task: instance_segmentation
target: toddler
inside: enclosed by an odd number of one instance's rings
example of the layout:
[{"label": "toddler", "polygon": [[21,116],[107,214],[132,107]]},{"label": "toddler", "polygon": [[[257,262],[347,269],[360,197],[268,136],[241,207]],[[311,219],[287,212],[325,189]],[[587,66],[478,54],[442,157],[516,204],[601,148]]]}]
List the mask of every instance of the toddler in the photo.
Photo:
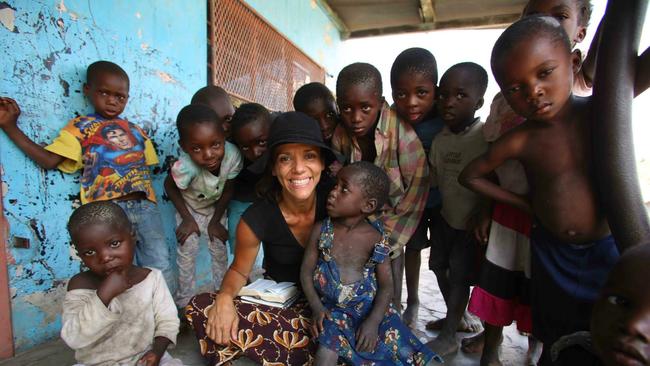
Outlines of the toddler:
[{"label": "toddler", "polygon": [[226,218],[225,213],[234,191],[234,179],[242,168],[242,159],[236,147],[225,140],[225,134],[216,114],[212,109],[206,106],[193,104],[185,107],[178,114],[176,123],[179,135],[179,144],[182,150],[180,157],[173,165],[165,181],[165,190],[177,211],[176,219],[177,223],[176,236],[178,242],[177,263],[179,270],[179,285],[175,300],[179,307],[185,306],[191,297],[195,295],[195,262],[199,247],[199,235],[203,234],[208,242],[208,248],[212,257],[212,272],[215,289],[219,288],[227,267],[227,253],[225,243],[228,238],[228,232],[224,226]]},{"label": "toddler", "polygon": [[368,162],[357,162],[341,169],[337,177],[337,184],[328,196],[327,203],[328,218],[314,227],[306,250],[301,269],[301,283],[313,312],[311,330],[314,337],[318,337],[319,346],[315,361],[317,365],[336,365],[338,360],[355,365],[370,363],[378,365],[413,364],[424,365],[441,360],[421,343],[401,321],[398,311],[391,305],[392,289],[392,275],[388,256],[389,252],[388,237],[379,221],[367,221],[368,217],[381,207],[388,196],[390,180],[381,169]]},{"label": "toddler", "polygon": [[137,265],[154,267],[161,270],[169,287],[173,288],[174,278],[169,259],[169,249],[165,240],[162,222],[153,187],[149,166],[158,164],[158,159],[151,140],[141,128],[120,117],[126,106],[129,96],[129,77],[120,66],[108,61],[98,61],[88,67],[83,92],[94,108],[94,113],[70,120],[51,144],[45,147],[37,144],[24,134],[16,124],[20,111],[16,102],[8,98],[0,98],[0,126],[11,140],[28,156],[44,169],[59,169],[67,174],[82,170],[80,199],[82,204],[96,201],[111,200],[124,209],[135,230],[137,241],[135,256]]},{"label": "toddler", "polygon": [[160,271],[156,269],[133,266],[133,260],[136,240],[133,228],[124,211],[116,204],[110,201],[97,201],[81,206],[72,213],[67,226],[69,233],[78,255],[89,270],[79,273],[70,279],[63,304],[61,337],[69,347],[75,350],[75,357],[79,365],[147,365],[182,366],[182,362],[171,357],[166,351],[168,346],[176,342],[179,325],[176,308]]}]

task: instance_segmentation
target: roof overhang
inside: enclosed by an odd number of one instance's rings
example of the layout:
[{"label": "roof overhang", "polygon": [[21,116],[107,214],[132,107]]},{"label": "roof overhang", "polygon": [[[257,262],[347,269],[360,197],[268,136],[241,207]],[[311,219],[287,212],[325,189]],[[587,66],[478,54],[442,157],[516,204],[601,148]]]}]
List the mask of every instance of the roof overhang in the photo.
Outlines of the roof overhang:
[{"label": "roof overhang", "polygon": [[527,0],[318,0],[340,31],[342,39],[365,37],[412,32],[419,32],[445,29],[480,28],[494,28],[505,27],[518,19]]}]

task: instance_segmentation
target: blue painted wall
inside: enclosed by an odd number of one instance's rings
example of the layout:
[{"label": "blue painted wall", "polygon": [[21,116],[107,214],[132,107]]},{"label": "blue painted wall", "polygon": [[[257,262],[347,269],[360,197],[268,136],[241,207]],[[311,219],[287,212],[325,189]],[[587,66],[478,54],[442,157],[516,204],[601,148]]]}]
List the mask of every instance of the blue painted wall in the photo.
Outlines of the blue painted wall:
[{"label": "blue painted wall", "polygon": [[[177,155],[175,117],[181,107],[188,103],[192,94],[206,83],[206,28],[207,10],[205,0],[179,1],[141,0],[92,1],[80,0],[5,0],[0,6],[0,94],[17,100],[22,110],[18,125],[38,143],[49,143],[70,118],[93,111],[81,93],[87,65],[101,58],[115,62],[126,70],[131,80],[130,99],[123,116],[145,128],[155,142],[161,163],[155,170],[155,187],[162,210],[169,246],[174,249],[173,232],[174,228],[173,207],[163,197],[164,160]],[[58,336],[60,325],[60,304],[68,278],[80,271],[80,264],[70,246],[65,224],[73,208],[78,204],[79,176],[41,170],[19,150],[0,131],[0,163],[3,169],[4,208],[10,225],[9,245],[16,236],[28,238],[32,247],[28,249],[9,248],[9,275],[15,343],[18,351]],[[200,278],[204,284],[210,274],[207,249],[199,266]]]}]

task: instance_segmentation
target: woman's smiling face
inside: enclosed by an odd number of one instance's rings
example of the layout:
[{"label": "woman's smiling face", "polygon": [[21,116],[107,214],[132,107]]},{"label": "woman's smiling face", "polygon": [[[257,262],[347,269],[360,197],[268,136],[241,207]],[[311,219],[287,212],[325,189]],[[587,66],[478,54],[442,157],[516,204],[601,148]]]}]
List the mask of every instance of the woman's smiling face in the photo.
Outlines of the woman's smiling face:
[{"label": "woman's smiling face", "polygon": [[288,143],[276,147],[273,155],[274,159],[272,171],[273,175],[277,178],[284,192],[292,196],[297,199],[305,199],[312,195],[315,190],[316,186],[320,180],[321,174],[325,167],[320,148],[311,145],[296,143]]}]

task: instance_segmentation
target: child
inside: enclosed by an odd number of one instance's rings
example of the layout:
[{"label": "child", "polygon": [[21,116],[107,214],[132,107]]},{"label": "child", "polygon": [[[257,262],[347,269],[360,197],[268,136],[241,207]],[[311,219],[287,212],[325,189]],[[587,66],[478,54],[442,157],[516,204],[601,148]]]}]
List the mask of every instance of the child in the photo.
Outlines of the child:
[{"label": "child", "polygon": [[[438,77],[437,66],[435,58],[429,51],[421,48],[410,48],[399,54],[392,65],[391,72],[391,79],[392,95],[395,102],[394,107],[398,117],[412,126],[423,146],[425,154],[429,153],[432,141],[444,125],[442,120],[438,118],[433,118]],[[402,318],[408,326],[415,327],[418,319],[419,301],[418,292],[419,288],[420,252],[431,245],[432,234],[428,239],[428,233],[433,233],[434,216],[439,216],[440,204],[440,195],[437,188],[430,188],[423,215],[413,235],[406,245],[405,258],[405,267],[407,291],[407,306]]]},{"label": "child", "polygon": [[386,171],[390,180],[389,198],[386,207],[382,208],[378,216],[384,223],[386,229],[390,234],[391,260],[394,282],[393,300],[396,307],[401,310],[401,298],[403,263],[403,248],[415,232],[425,206],[429,187],[428,170],[422,145],[412,127],[408,124],[401,121],[394,110],[389,107],[382,95],[382,82],[380,72],[373,66],[366,63],[355,63],[345,67],[340,73],[337,80],[337,101],[343,123],[336,128],[332,141],[332,147],[342,153],[348,162],[369,161]]},{"label": "child", "polygon": [[229,140],[231,135],[231,121],[234,114],[235,110],[227,93],[223,88],[213,85],[209,85],[198,90],[191,99],[191,104],[200,104],[208,106],[217,114],[218,119],[222,126],[227,140]]},{"label": "child", "polygon": [[[531,304],[534,335],[548,346],[564,335],[587,329],[591,307],[609,271],[618,257],[618,251],[596,193],[593,167],[590,117],[591,99],[572,96],[573,75],[579,64],[579,54],[571,52],[571,42],[557,20],[542,16],[530,16],[515,23],[502,34],[493,49],[491,62],[494,74],[509,104],[516,113],[526,118],[525,122],[509,131],[494,143],[486,154],[469,164],[461,175],[460,181],[468,187],[493,199],[534,214],[537,224],[533,225],[531,236],[532,263],[531,268]],[[530,200],[500,187],[482,178],[508,159],[519,159],[525,169],[530,188]],[[542,363],[549,362],[547,351],[549,347],[545,347]],[[600,91],[607,96],[607,89]]]},{"label": "child", "polygon": [[323,84],[317,82],[313,82],[302,86],[297,90],[293,100],[294,109],[299,112],[302,112],[318,121],[323,137],[325,143],[331,146],[331,142],[334,131],[338,123],[338,111],[334,97],[329,89]]},{"label": "child", "polygon": [[178,114],[176,123],[179,136],[179,144],[183,152],[173,165],[165,181],[165,190],[177,211],[176,220],[177,224],[176,237],[178,242],[177,263],[179,270],[179,283],[176,299],[177,307],[184,307],[195,293],[195,262],[199,247],[199,234],[208,239],[208,248],[212,257],[212,272],[215,289],[219,288],[227,267],[227,252],[225,244],[228,238],[228,232],[224,226],[226,218],[225,213],[234,191],[234,179],[242,168],[242,159],[236,147],[225,140],[224,132],[216,114],[210,107],[194,104],[184,107]]},{"label": "child", "polygon": [[607,280],[599,297],[594,306],[591,322],[591,335],[593,339],[593,343],[601,359],[606,366],[624,365],[647,365],[650,358],[650,292],[646,291],[647,283],[650,273],[648,265],[650,261],[650,247],[646,244],[632,248],[625,252],[609,274]]},{"label": "child", "polygon": [[301,283],[313,312],[311,330],[314,337],[318,337],[319,346],[315,361],[316,365],[336,365],[339,359],[346,363],[355,365],[368,364],[388,365],[401,364],[425,365],[434,360],[443,362],[422,344],[401,321],[395,307],[390,305],[392,292],[392,278],[389,260],[388,233],[383,232],[381,223],[367,221],[367,217],[381,208],[388,196],[390,183],[386,174],[379,168],[370,163],[361,161],[342,168],[337,177],[337,184],[328,196],[327,205],[328,217],[321,223],[314,226],[303,260],[301,270]]},{"label": "child", "polygon": [[124,70],[113,62],[99,61],[88,66],[87,79],[82,90],[96,111],[92,114],[74,118],[61,130],[59,135],[50,145],[43,147],[35,143],[19,129],[16,123],[20,111],[16,102],[8,98],[0,98],[0,126],[11,140],[44,170],[57,168],[66,173],[71,173],[82,170],[80,199],[82,204],[104,200],[112,200],[124,209],[133,225],[137,236],[136,261],[138,265],[154,267],[161,270],[169,287],[173,288],[174,278],[169,259],[169,249],[165,240],[162,222],[152,184],[149,166],[159,164],[152,142],[143,130],[127,120],[120,118],[129,98],[129,78]]},{"label": "child", "polygon": [[429,160],[432,184],[438,187],[442,196],[441,221],[437,229],[437,241],[432,244],[429,262],[430,269],[434,271],[447,307],[446,319],[437,338],[430,343],[432,349],[443,356],[455,352],[458,348],[455,336],[456,330],[462,319],[469,296],[469,290],[476,262],[477,244],[473,237],[470,219],[483,203],[479,196],[463,187],[457,181],[459,174],[466,164],[487,150],[487,146],[482,133],[482,123],[474,114],[483,104],[483,97],[487,87],[487,73],[480,65],[470,62],[455,64],[442,76],[438,90],[438,112],[446,126],[433,140],[429,156]]},{"label": "child", "polygon": [[132,264],[136,241],[133,228],[124,211],[116,204],[110,201],[98,201],[83,205],[73,212],[67,226],[71,239],[79,256],[88,270],[80,273],[70,279],[63,304],[61,336],[68,346],[75,350],[75,360],[81,364],[92,365],[156,365],[175,366],[182,365],[181,361],[172,358],[166,351],[168,346],[175,343],[178,332],[179,322],[173,300],[160,271],[152,268],[137,267]]},{"label": "child", "polygon": [[[252,103],[244,103],[238,108],[233,117],[231,126],[233,142],[238,146],[244,161],[242,170],[235,179],[235,192],[228,209],[229,249],[229,263],[233,259],[236,242],[236,228],[244,211],[257,199],[256,186],[264,174],[257,174],[247,169],[250,165],[263,155],[267,148],[267,143],[271,122],[271,116],[268,110],[260,104]],[[263,249],[260,245],[260,250],[256,259],[251,276],[257,276],[263,272],[262,266],[263,258]]]},{"label": "child", "polygon": [[[478,284],[473,290],[469,302],[468,309],[485,321],[485,348],[482,354],[482,358],[485,364],[498,359],[498,347],[501,343],[503,326],[510,325],[514,319],[520,332],[532,333],[532,325],[528,295],[530,272],[530,242],[528,237],[532,223],[529,214],[507,205],[497,202],[485,218],[478,219],[482,223],[476,237],[483,243],[487,243],[486,259],[481,268]],[[557,19],[569,36],[573,47],[584,39],[591,14],[591,3],[587,0],[530,0],[525,7],[523,15],[542,14],[551,16]],[[486,140],[491,143],[512,128],[522,123],[524,119],[512,111],[502,93],[497,93],[490,107],[490,114],[486,120],[483,130]],[[506,162],[496,170],[500,186],[519,194],[526,194],[529,190],[523,168],[518,161],[512,160]],[[591,65],[595,58],[598,36],[596,36],[588,55],[574,76],[573,93],[579,95],[590,95],[593,72]],[[483,332],[475,336],[464,339],[462,349],[466,352],[479,352],[483,345]],[[541,351],[541,344],[530,335],[528,355],[529,363],[534,363]]]}]

